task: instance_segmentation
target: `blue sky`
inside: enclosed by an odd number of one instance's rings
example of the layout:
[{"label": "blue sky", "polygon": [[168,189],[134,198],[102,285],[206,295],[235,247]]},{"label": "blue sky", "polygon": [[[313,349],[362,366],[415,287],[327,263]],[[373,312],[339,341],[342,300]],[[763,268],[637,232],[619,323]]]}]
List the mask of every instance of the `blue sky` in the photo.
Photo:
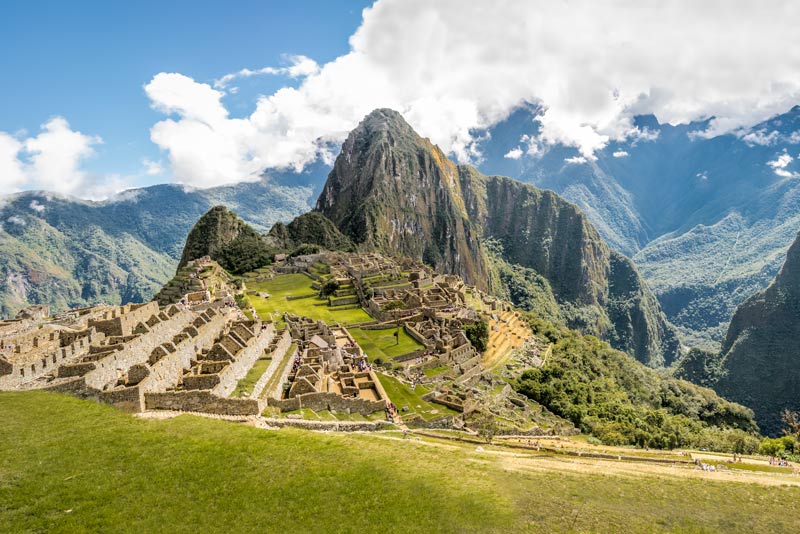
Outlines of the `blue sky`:
[{"label": "blue sky", "polygon": [[[800,103],[799,3],[792,0],[737,3],[733,9],[727,0],[624,0],[516,1],[484,0],[415,0],[258,2],[162,1],[1,1],[0,6],[0,99],[0,194],[29,189],[43,189],[90,198],[102,198],[124,188],[169,181],[201,188],[256,179],[268,169],[300,169],[317,160],[330,161],[348,132],[373,108],[389,107],[400,111],[413,127],[461,163],[480,160],[481,135],[522,106],[533,104],[540,112],[527,133],[500,149],[512,158],[538,158],[555,144],[573,148],[579,153],[570,162],[590,165],[601,151],[648,137],[634,117],[650,114],[671,125],[706,120],[702,137],[731,133],[767,144],[778,142],[772,132],[751,132],[751,127]],[[267,68],[257,76],[233,75]]]},{"label": "blue sky", "polygon": [[[3,2],[0,11],[0,71],[5,82],[0,85],[0,131],[35,133],[50,116],[64,116],[73,129],[103,138],[103,143],[95,147],[96,155],[86,162],[85,168],[100,173],[136,174],[143,158],[159,160],[159,148],[149,140],[149,129],[164,115],[152,109],[142,87],[158,72],[179,72],[206,83],[234,70],[281,64],[283,54],[304,54],[323,63],[349,51],[348,38],[361,22],[361,12],[369,1],[244,1],[228,2],[196,1],[76,2],[24,0]],[[226,95],[225,102],[233,117],[251,112],[258,94],[270,93],[292,81],[280,76],[259,77],[242,84],[238,95]],[[142,177],[140,183],[159,181],[156,177]]]}]

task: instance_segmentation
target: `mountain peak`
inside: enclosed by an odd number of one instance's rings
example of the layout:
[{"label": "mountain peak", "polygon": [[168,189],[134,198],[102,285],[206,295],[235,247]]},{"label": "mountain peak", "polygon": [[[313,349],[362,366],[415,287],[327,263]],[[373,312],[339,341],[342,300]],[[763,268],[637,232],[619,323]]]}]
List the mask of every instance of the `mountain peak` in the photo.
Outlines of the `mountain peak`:
[{"label": "mountain peak", "polygon": [[200,218],[189,233],[178,268],[178,271],[192,260],[207,256],[216,261],[226,269],[236,275],[262,266],[269,261],[272,251],[265,238],[225,206],[218,205],[213,207]]},{"label": "mountain peak", "polygon": [[565,321],[585,331],[604,336],[639,359],[655,365],[671,362],[680,350],[673,329],[667,324],[655,299],[629,260],[611,252],[579,209],[553,193],[546,192],[508,178],[484,176],[470,166],[456,166],[437,146],[419,136],[396,110],[378,109],[366,116],[346,140],[315,207],[361,250],[374,250],[389,255],[406,256],[425,263],[441,272],[459,275],[469,284],[494,293],[510,292],[508,285],[516,282],[502,279],[484,241],[495,240],[504,251],[499,261],[508,262],[511,272],[526,268],[546,280],[545,284],[526,280],[549,295],[545,300],[565,304]]}]

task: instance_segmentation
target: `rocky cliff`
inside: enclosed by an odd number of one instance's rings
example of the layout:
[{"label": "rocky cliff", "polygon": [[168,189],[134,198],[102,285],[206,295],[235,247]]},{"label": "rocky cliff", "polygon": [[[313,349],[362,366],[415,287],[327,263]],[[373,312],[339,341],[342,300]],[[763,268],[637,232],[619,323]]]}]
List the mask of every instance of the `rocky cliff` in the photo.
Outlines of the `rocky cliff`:
[{"label": "rocky cliff", "polygon": [[770,434],[778,434],[781,427],[780,417],[783,409],[800,410],[800,351],[796,344],[800,336],[800,236],[788,250],[786,261],[777,276],[768,288],[747,299],[735,312],[722,347],[722,375],[714,388],[728,398],[752,408],[762,430]]},{"label": "rocky cliff", "polygon": [[365,118],[347,139],[315,207],[362,249],[412,257],[424,261],[440,271],[458,274],[468,282],[488,291],[504,293],[503,280],[492,267],[486,244],[491,240],[504,263],[524,267],[546,279],[568,325],[599,336],[646,363],[656,366],[670,363],[678,356],[680,347],[672,327],[667,323],[656,301],[628,259],[610,250],[582,212],[575,206],[553,193],[503,177],[486,177],[470,166],[456,166],[431,142],[418,136],[399,114],[390,110],[377,110]]}]

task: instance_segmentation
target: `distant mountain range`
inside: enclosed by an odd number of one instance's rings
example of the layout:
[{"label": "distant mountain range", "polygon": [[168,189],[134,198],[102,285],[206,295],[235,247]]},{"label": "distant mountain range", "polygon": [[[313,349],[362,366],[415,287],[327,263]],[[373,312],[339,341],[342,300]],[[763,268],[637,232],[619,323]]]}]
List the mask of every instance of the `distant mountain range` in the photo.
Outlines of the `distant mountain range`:
[{"label": "distant mountain range", "polygon": [[[708,122],[677,126],[661,125],[652,117],[637,117],[636,124],[642,134],[636,141],[609,144],[594,161],[582,160],[574,147],[539,147],[537,154],[528,154],[530,136],[537,134],[536,108],[522,108],[487,132],[480,132],[482,157],[476,168],[486,175],[505,175],[551,190],[580,207],[610,248],[632,258],[658,299],[668,319],[679,328],[687,345],[717,349],[735,308],[750,295],[765,288],[778,271],[800,223],[800,168],[796,161],[800,147],[800,108],[795,108],[739,135],[730,134],[707,139],[701,136]],[[199,191],[187,191],[178,186],[162,185],[130,191],[108,201],[93,203],[42,193],[25,193],[0,199],[0,315],[12,314],[28,303],[48,302],[60,308],[100,301],[117,302],[149,298],[173,273],[180,258],[182,241],[192,224],[213,205],[225,204],[256,229],[265,232],[276,221],[287,221],[311,207],[331,168],[320,161],[302,173],[273,173],[262,181]],[[501,268],[507,277],[520,274]]]},{"label": "distant mountain range", "polygon": [[522,109],[492,129],[481,147],[485,158],[477,167],[484,172],[507,175],[556,192],[580,206],[610,246],[632,258],[659,299],[668,318],[682,330],[688,343],[718,347],[735,307],[753,293],[765,287],[776,274],[800,225],[800,166],[795,161],[800,151],[800,106],[737,135],[729,134],[706,139],[702,135],[709,122],[675,126],[659,124],[653,116],[637,117],[636,124],[642,134],[637,141],[609,144],[594,161],[582,160],[576,149],[556,146],[529,156],[522,136],[536,134],[535,109]]},{"label": "distant mountain range", "polygon": [[282,185],[286,177],[266,177],[260,181],[204,190],[188,190],[176,185],[161,185],[128,191],[104,202],[90,202],[43,192],[27,192],[0,199],[0,316],[13,316],[18,310],[31,303],[48,303],[58,310],[102,302],[115,303],[148,301],[174,273],[179,260],[186,235],[201,215],[214,205],[223,204],[235,210],[258,230],[264,232],[276,221],[287,220],[307,210],[315,190],[307,185],[292,186]]}]

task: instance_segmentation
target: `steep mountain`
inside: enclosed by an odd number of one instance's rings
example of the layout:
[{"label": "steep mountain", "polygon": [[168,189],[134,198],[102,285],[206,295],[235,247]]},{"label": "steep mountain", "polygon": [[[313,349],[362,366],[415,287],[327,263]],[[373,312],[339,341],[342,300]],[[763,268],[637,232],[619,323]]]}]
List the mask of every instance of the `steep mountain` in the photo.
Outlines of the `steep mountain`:
[{"label": "steep mountain", "polygon": [[581,157],[574,148],[536,144],[539,129],[536,107],[520,109],[488,132],[481,148],[483,156],[478,168],[485,173],[503,173],[557,193],[580,207],[611,247],[632,258],[657,296],[668,318],[679,327],[688,342],[716,350],[735,308],[751,294],[766,287],[782,265],[788,243],[800,223],[800,177],[795,159],[800,141],[800,106],[747,130],[715,137],[705,136],[709,121],[675,126],[659,123],[654,116],[639,116],[634,120],[640,134],[626,142],[609,144],[594,161]]},{"label": "steep mountain", "polygon": [[348,237],[341,233],[334,223],[321,214],[313,211],[297,217],[287,225],[281,222],[276,223],[267,236],[274,247],[290,251],[304,244],[321,246],[330,250],[352,251],[354,247],[353,243]]},{"label": "steep mountain", "polygon": [[[196,221],[213,205],[223,204],[233,209],[257,231],[265,231],[279,220],[288,220],[308,209],[308,201],[313,192],[312,187],[282,185],[278,183],[291,183],[291,175],[285,174],[278,179],[270,177],[254,182],[202,190],[193,190],[173,185],[161,185],[127,191],[106,201],[92,202],[41,192],[28,192],[0,198],[0,316],[12,316],[20,309],[32,303],[50,303],[55,311],[101,302],[114,303],[149,300],[174,273],[180,259],[185,237]],[[311,180],[304,173],[297,177],[299,182]]]},{"label": "steep mountain", "polygon": [[192,260],[206,256],[217,262],[225,269],[234,274],[241,274],[265,266],[270,260],[275,251],[269,244],[266,238],[257,232],[234,213],[223,206],[215,206],[199,219],[188,235],[178,267],[178,271]]},{"label": "steep mountain", "polygon": [[780,417],[783,409],[800,410],[800,351],[795,344],[800,337],[800,236],[790,247],[784,264],[777,276],[767,289],[752,296],[736,309],[722,347],[721,356],[721,375],[714,388],[728,398],[752,408],[762,429],[771,434],[777,434],[781,428]]},{"label": "steep mountain", "polygon": [[663,316],[656,301],[628,259],[609,249],[583,213],[574,205],[554,194],[504,177],[486,177],[470,166],[456,166],[431,142],[418,136],[397,112],[378,109],[363,120],[345,142],[315,207],[362,249],[407,256],[424,261],[440,271],[454,273],[482,289],[498,292],[506,292],[501,274],[491,267],[490,253],[496,253],[506,264],[521,266],[548,282],[545,286],[537,279],[530,282],[541,288],[548,287],[561,309],[561,317],[568,325],[598,335],[650,365],[670,364],[681,351],[674,332]]}]

